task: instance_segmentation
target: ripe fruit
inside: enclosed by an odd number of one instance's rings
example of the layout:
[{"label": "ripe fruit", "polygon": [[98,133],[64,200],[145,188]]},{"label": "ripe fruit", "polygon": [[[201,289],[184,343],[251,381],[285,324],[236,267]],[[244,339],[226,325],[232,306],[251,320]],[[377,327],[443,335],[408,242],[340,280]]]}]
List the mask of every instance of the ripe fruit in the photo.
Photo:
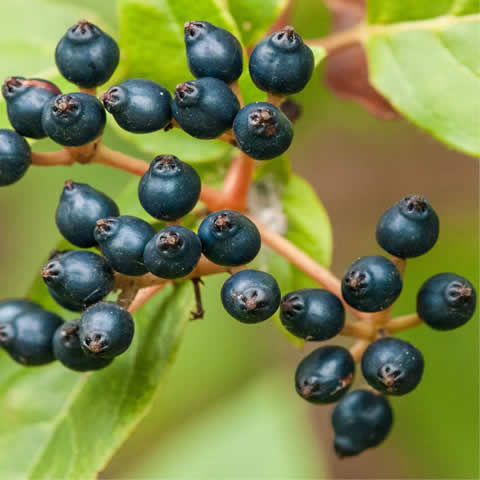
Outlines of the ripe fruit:
[{"label": "ripe fruit", "polygon": [[119,216],[119,209],[115,202],[109,197],[103,193],[86,184],[78,183],[68,180],[65,183],[56,212],[56,224],[61,234],[70,242],[74,245],[84,248],[95,246],[97,242],[94,237],[94,230],[97,220],[108,217]]},{"label": "ripe fruit", "polygon": [[4,322],[8,322],[13,320],[19,315],[32,310],[37,310],[43,308],[38,304],[23,298],[21,299],[7,299],[0,302],[0,323]]},{"label": "ripe fruit", "polygon": [[97,254],[89,251],[69,251],[53,258],[43,268],[41,272],[43,279],[48,286],[49,292],[55,301],[65,308],[74,311],[79,311],[101,300],[113,289],[114,283],[113,271],[104,258]]},{"label": "ripe fruit", "polygon": [[393,413],[390,404],[386,398],[366,390],[356,390],[345,395],[339,402],[333,411],[332,422],[335,433],[334,449],[339,457],[354,456],[369,448],[375,447],[385,440],[393,424]]},{"label": "ripe fruit", "polygon": [[171,121],[171,102],[172,98],[167,89],[157,83],[150,80],[142,79],[130,79],[117,85],[110,87],[107,92],[100,97],[106,110],[113,115],[118,125],[129,132],[138,133],[147,133],[156,131],[165,127]]},{"label": "ripe fruit", "polygon": [[235,118],[233,125],[233,131],[237,142],[242,151],[248,155],[258,160],[264,160],[276,157],[284,153],[289,147],[293,138],[293,128],[291,123],[285,115],[276,107],[270,103],[262,102],[254,102],[243,107]]},{"label": "ripe fruit", "polygon": [[109,80],[118,65],[120,52],[115,40],[96,26],[82,19],[76,24],[69,28],[58,44],[55,51],[55,61],[62,75],[71,82],[81,87],[92,88],[103,84]]},{"label": "ripe fruit", "polygon": [[187,133],[194,137],[204,139],[214,139],[232,127],[234,119],[240,108],[239,101],[227,84],[220,80],[210,77],[204,77],[193,81],[188,81],[178,85],[175,90],[174,98],[172,102],[172,113],[174,118]]},{"label": "ripe fruit", "polygon": [[173,155],[158,155],[151,163],[149,168],[140,181],[138,189],[139,199],[144,209],[155,218],[168,221],[179,219],[191,211],[195,206],[199,199],[201,188],[200,178],[195,169],[188,164],[181,161]]},{"label": "ripe fruit", "polygon": [[101,219],[97,221],[94,233],[95,239],[99,244],[105,258],[114,270],[124,274],[133,276],[147,274],[147,269],[143,262],[143,253],[146,245],[155,234],[155,230],[150,224],[139,218],[131,216],[120,216]]},{"label": "ripe fruit", "polygon": [[274,33],[256,45],[250,57],[249,68],[251,78],[259,89],[276,94],[292,94],[301,91],[311,78],[314,68],[314,56],[311,50],[291,26],[286,26],[281,30]]},{"label": "ripe fruit", "polygon": [[410,195],[405,197],[391,208],[384,213],[377,225],[376,235],[377,241],[381,247],[391,254],[397,257],[404,258],[416,257],[425,253],[431,249],[437,241],[439,233],[439,220],[437,215],[426,199],[418,195]]},{"label": "ripe fruit", "polygon": [[301,361],[297,368],[295,376],[295,384],[297,393],[303,398],[309,402],[322,404],[335,402],[341,398],[349,389],[353,380],[355,365],[353,358],[349,351],[343,347],[329,345],[315,349]]},{"label": "ripe fruit", "polygon": [[43,129],[41,122],[43,108],[47,101],[61,93],[61,91],[52,83],[46,80],[40,79],[26,79],[23,77],[8,77],[5,81],[2,87],[2,94],[5,99],[7,106],[7,111],[9,120],[14,129],[21,135],[38,139],[43,138],[47,135]]},{"label": "ripe fruit", "polygon": [[343,328],[345,321],[345,311],[342,303],[336,296],[326,290],[320,289],[302,289],[288,294],[282,299],[280,307],[280,318],[286,329],[294,335],[301,338],[312,341],[322,341],[335,337]]},{"label": "ripe fruit", "polygon": [[239,212],[228,210],[221,210],[210,214],[203,220],[199,228],[198,232],[202,245],[204,255],[210,260],[218,265],[229,266],[239,266],[248,263],[254,259],[260,250],[261,244],[260,234],[257,228],[253,222]]},{"label": "ripe fruit", "polygon": [[387,337],[375,341],[369,346],[362,357],[361,365],[363,374],[368,383],[376,389],[386,394],[399,395],[403,395],[410,392],[417,386],[421,379],[424,367],[424,361],[421,352],[414,346],[408,342],[397,338]]},{"label": "ripe fruit", "polygon": [[279,287],[274,277],[265,272],[254,270],[244,270],[232,275],[224,284],[221,291],[221,300],[226,311],[233,317],[243,323],[257,323],[272,317],[279,307],[281,295]]},{"label": "ripe fruit", "polygon": [[155,275],[161,278],[171,279],[184,277],[193,271],[201,257],[202,247],[199,237],[192,231],[184,227],[176,226],[168,226],[158,232],[147,244],[144,251],[144,263],[148,270]]},{"label": "ripe fruit", "polygon": [[22,178],[31,164],[31,150],[29,144],[17,133],[11,130],[0,129],[0,186],[4,186],[12,184]]},{"label": "ripe fruit", "polygon": [[215,26],[208,22],[202,21],[196,21],[192,22],[186,22],[184,28],[184,37],[186,48],[186,52],[189,69],[195,77],[215,77],[227,83],[231,83],[237,80],[241,75],[243,68],[243,52],[240,42],[228,31]]},{"label": "ripe fruit", "polygon": [[417,312],[419,316],[426,324],[435,329],[440,330],[451,330],[459,327],[463,325],[473,316],[476,306],[476,293],[472,284],[465,278],[452,273],[442,273],[434,276],[427,280],[422,286],[417,295]]},{"label": "ripe fruit", "polygon": [[83,93],[71,93],[69,94],[59,95],[53,98],[45,104],[42,115],[42,126],[47,135],[58,144],[66,146],[80,146],[88,143],[94,140],[102,134],[106,121],[106,115],[102,104],[96,97]]},{"label": "ripe fruit", "polygon": [[115,303],[111,302],[99,302],[85,310],[81,317],[78,335],[82,348],[87,355],[95,357],[106,358],[112,358],[119,355],[128,349],[133,339],[135,326],[130,313]]},{"label": "ripe fruit", "polygon": [[397,299],[401,292],[402,288],[402,281],[400,273],[393,263],[384,257],[380,256],[367,256],[358,259],[350,266],[342,280],[342,294],[345,301],[354,308],[360,311],[367,312],[377,312],[386,309]]}]

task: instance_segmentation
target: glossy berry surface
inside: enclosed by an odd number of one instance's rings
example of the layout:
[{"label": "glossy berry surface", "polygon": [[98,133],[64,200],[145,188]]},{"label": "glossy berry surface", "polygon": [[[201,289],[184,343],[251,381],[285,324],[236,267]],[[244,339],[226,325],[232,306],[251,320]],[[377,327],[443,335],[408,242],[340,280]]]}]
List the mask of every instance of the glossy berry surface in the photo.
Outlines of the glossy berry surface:
[{"label": "glossy berry surface", "polygon": [[112,289],[114,285],[114,278],[113,271],[104,258],[94,252],[86,251],[70,251],[55,257],[44,266],[41,272],[43,279],[46,284],[53,299],[63,307],[73,311],[79,311],[103,299]]},{"label": "glossy berry surface", "polygon": [[65,182],[64,186],[56,212],[56,224],[61,234],[71,243],[79,247],[86,248],[95,246],[98,243],[94,237],[94,230],[98,219],[119,215],[119,210],[117,204],[109,197],[103,193],[86,184],[73,182],[69,180]]},{"label": "glossy berry surface", "polygon": [[293,138],[293,128],[291,123],[288,119],[278,108],[271,104],[266,102],[254,102],[243,107],[235,118],[233,125],[233,130],[236,141],[243,152],[252,157],[258,160],[265,160],[274,158],[284,153],[289,147]]},{"label": "glossy berry surface", "polygon": [[405,197],[391,208],[384,213],[377,226],[376,233],[377,241],[382,248],[394,256],[401,258],[408,258],[420,256],[429,251],[435,244],[438,238],[439,232],[439,220],[436,213],[426,199],[417,195],[410,195]]},{"label": "glossy berry surface", "polygon": [[274,277],[267,273],[256,270],[244,270],[232,275],[224,284],[221,291],[221,300],[226,311],[233,317],[243,323],[257,323],[265,320],[273,316],[279,307],[281,295],[279,287]]},{"label": "glossy berry surface", "polygon": [[130,132],[137,133],[147,133],[156,131],[165,127],[171,121],[171,102],[172,98],[167,89],[155,82],[145,79],[130,79],[111,87],[100,97],[106,110],[111,113],[120,127]]},{"label": "glossy berry surface", "polygon": [[184,227],[175,225],[166,227],[156,234],[147,244],[144,251],[144,261],[145,265],[150,272],[159,277],[170,279],[183,277],[191,273],[199,262],[202,251],[202,246],[199,238],[196,233]]},{"label": "glossy berry surface", "polygon": [[191,72],[195,77],[215,77],[227,83],[231,83],[237,80],[241,75],[243,68],[243,53],[241,44],[231,33],[208,22],[202,21],[185,22],[184,31],[184,36],[188,65]]},{"label": "glossy berry surface", "polygon": [[204,255],[210,260],[218,265],[229,266],[238,266],[251,262],[257,255],[261,246],[261,241],[260,234],[255,224],[245,216],[238,212],[230,210],[221,210],[208,215],[202,222],[199,228],[198,232],[202,245]]},{"label": "glossy berry surface", "polygon": [[81,347],[87,355],[95,357],[106,358],[112,358],[119,355],[127,350],[133,339],[135,327],[131,314],[114,302],[100,302],[86,309],[81,316],[78,334],[80,341]]},{"label": "glossy berry surface", "polygon": [[69,146],[79,146],[84,145],[94,140],[103,133],[106,121],[106,115],[103,106],[99,100],[94,96],[79,92],[61,95],[56,96],[45,104],[42,115],[42,126],[48,137],[60,145]]},{"label": "glossy berry surface", "polygon": [[439,330],[451,330],[459,327],[463,325],[471,319],[475,311],[476,305],[476,293],[472,284],[464,277],[451,273],[441,273],[432,277],[425,282],[420,289],[417,296],[417,312],[420,318],[428,325],[432,328]]},{"label": "glossy berry surface", "polygon": [[155,234],[155,229],[147,222],[139,218],[131,216],[120,216],[101,219],[97,221],[94,233],[95,238],[101,248],[103,256],[115,271],[132,276],[147,274],[147,269],[144,264],[143,259],[143,253],[146,245]]},{"label": "glossy berry surface", "polygon": [[292,94],[301,91],[309,81],[314,69],[314,54],[292,27],[288,26],[274,33],[256,45],[250,56],[249,63],[250,76],[259,89],[276,94]]},{"label": "glossy berry surface", "polygon": [[7,105],[7,112],[10,123],[13,127],[20,135],[37,139],[44,138],[46,134],[43,129],[41,120],[44,106],[50,99],[62,93],[54,84],[46,80],[40,79],[26,79],[23,77],[9,77],[5,81],[2,87],[2,93]]},{"label": "glossy berry surface", "polygon": [[188,81],[177,85],[172,103],[172,113],[174,118],[187,133],[194,137],[204,139],[214,139],[232,127],[234,119],[240,108],[238,99],[226,83],[213,77],[204,77],[193,81]]},{"label": "glossy berry surface", "polygon": [[57,45],[55,52],[55,61],[62,75],[71,82],[81,87],[90,88],[99,86],[107,82],[114,72],[119,62],[119,49],[115,40],[96,26],[86,21],[82,20],[68,29]]},{"label": "glossy berry surface", "polygon": [[302,289],[290,293],[284,296],[281,302],[280,311],[280,318],[282,323],[289,332],[298,337],[313,341],[322,341],[335,337],[343,328],[345,321],[345,311],[342,303],[336,296],[324,289]]},{"label": "glossy berry surface", "polygon": [[397,338],[389,337],[377,340],[370,345],[362,356],[361,366],[364,377],[371,386],[380,391],[387,394],[398,395],[406,394],[415,389],[421,380],[424,368],[424,363],[423,356],[417,348],[408,342]]},{"label": "glossy berry surface", "polygon": [[367,390],[358,390],[348,393],[341,399],[333,411],[332,422],[335,433],[335,440],[334,447],[338,456],[343,457],[356,455],[369,448],[375,447],[384,441],[391,429],[393,422],[393,411],[387,399]]},{"label": "glossy berry surface", "polygon": [[15,298],[13,299],[6,299],[0,302],[0,323],[4,322],[8,322],[13,320],[19,315],[32,310],[38,310],[42,308],[39,304],[22,298]]},{"label": "glossy berry surface", "polygon": [[31,150],[29,145],[24,138],[14,131],[5,129],[0,129],[0,186],[5,186],[15,183],[23,177],[31,164]]},{"label": "glossy berry surface", "polygon": [[139,200],[145,210],[155,218],[168,221],[176,220],[184,216],[194,208],[200,198],[201,184],[200,177],[194,168],[172,155],[160,155],[154,159],[140,181],[138,189]]},{"label": "glossy berry surface", "polygon": [[366,256],[359,259],[350,266],[342,280],[342,294],[345,301],[351,306],[359,311],[368,312],[376,312],[384,310],[394,303],[400,294],[402,289],[402,279],[400,273],[393,263],[384,257],[380,256]]}]

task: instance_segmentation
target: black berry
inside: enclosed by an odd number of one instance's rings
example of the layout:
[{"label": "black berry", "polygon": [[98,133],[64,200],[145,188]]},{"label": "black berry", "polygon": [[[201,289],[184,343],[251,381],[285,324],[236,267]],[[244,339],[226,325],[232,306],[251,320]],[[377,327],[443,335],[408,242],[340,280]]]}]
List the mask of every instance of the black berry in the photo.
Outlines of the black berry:
[{"label": "black berry", "polygon": [[0,129],[0,186],[5,186],[15,183],[23,177],[31,164],[31,150],[29,145],[24,138],[12,130]]}]

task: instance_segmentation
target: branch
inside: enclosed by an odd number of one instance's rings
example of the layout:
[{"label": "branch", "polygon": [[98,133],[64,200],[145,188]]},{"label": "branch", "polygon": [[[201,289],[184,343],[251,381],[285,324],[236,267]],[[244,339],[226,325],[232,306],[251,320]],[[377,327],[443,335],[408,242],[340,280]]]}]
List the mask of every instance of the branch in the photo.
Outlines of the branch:
[{"label": "branch", "polygon": [[363,321],[358,321],[354,322],[346,321],[344,327],[340,333],[340,335],[345,336],[354,337],[370,341],[374,338],[376,332],[376,328],[371,322]]},{"label": "branch", "polygon": [[32,164],[38,166],[69,166],[73,165],[74,161],[70,154],[67,150],[62,149],[62,150],[55,152],[32,152],[31,156],[32,160]]},{"label": "branch", "polygon": [[396,317],[391,319],[385,324],[385,328],[391,333],[399,332],[405,330],[424,324],[422,320],[417,313],[407,315]]}]

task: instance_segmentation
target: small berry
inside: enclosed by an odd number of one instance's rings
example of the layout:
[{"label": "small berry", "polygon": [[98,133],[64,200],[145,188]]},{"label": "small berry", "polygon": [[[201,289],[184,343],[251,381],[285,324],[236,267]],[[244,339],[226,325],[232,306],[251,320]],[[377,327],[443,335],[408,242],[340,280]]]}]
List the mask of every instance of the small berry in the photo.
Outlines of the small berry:
[{"label": "small berry", "polygon": [[14,320],[17,316],[26,312],[34,310],[38,310],[42,308],[39,304],[22,298],[23,299],[7,299],[0,302],[0,323],[7,322]]},{"label": "small berry", "polygon": [[24,138],[14,131],[5,129],[0,129],[0,186],[4,186],[12,184],[21,179],[31,165],[31,150],[29,145]]}]

